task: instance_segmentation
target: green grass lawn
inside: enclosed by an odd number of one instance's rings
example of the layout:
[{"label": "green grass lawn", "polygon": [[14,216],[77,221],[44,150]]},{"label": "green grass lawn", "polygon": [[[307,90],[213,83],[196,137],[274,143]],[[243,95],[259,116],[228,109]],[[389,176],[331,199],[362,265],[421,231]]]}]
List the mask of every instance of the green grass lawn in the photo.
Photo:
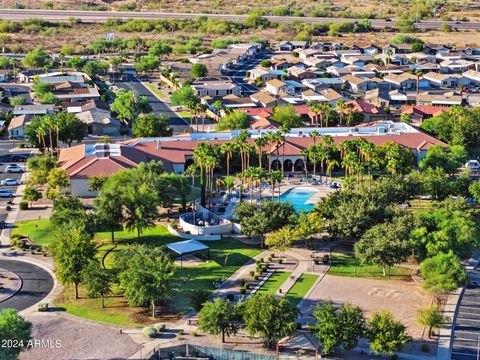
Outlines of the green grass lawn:
[{"label": "green grass lawn", "polygon": [[[204,263],[200,265],[181,269],[177,268],[174,285],[178,290],[171,302],[173,310],[184,313],[191,310],[191,306],[188,294],[194,290],[203,289],[214,291],[214,283],[222,278],[226,279],[246,262],[261,252],[261,250],[230,238],[224,238],[219,241],[208,241],[204,243],[210,247],[210,261]],[[159,225],[154,228],[145,231],[138,241],[135,232],[119,231],[115,233],[117,247],[106,256],[105,261],[106,268],[110,268],[114,265],[115,257],[115,253],[133,243],[147,244],[153,246],[163,246],[171,242],[182,241],[182,240],[170,234],[164,226]],[[110,232],[102,232],[95,235],[100,240],[109,241],[110,237]]]},{"label": "green grass lawn", "polygon": [[[332,253],[332,265],[328,273],[330,275],[371,278],[388,279],[388,276],[384,278],[381,266],[373,265],[361,265],[352,253],[341,253]],[[398,278],[410,275],[410,269],[398,266],[394,266],[390,268],[390,278]]]},{"label": "green grass lawn", "polygon": [[276,292],[281,286],[288,278],[291,274],[291,272],[279,271],[275,271],[267,280],[258,290],[257,293],[275,294]]},{"label": "green grass lawn", "polygon": [[285,296],[290,301],[292,305],[297,306],[313,285],[319,276],[312,274],[302,274]]},{"label": "green grass lawn", "polygon": [[16,222],[12,231],[12,237],[19,236],[27,236],[35,243],[42,246],[51,246],[53,243],[53,229],[50,224],[50,220],[32,220],[30,221]]},{"label": "green grass lawn", "polygon": [[[204,289],[214,292],[214,284],[223,278],[227,279],[243,264],[261,252],[261,250],[231,238],[224,238],[219,241],[209,241],[205,242],[210,248],[210,259],[200,265],[183,269],[177,268],[173,286],[176,290],[175,294],[170,303],[170,311],[185,313],[191,310],[191,305],[189,295],[193,290]],[[138,240],[136,233],[125,230],[115,232],[115,238],[117,246],[113,249],[110,232],[100,232],[95,234],[95,240],[101,245],[97,247],[97,257],[100,261],[105,255],[105,266],[110,269],[114,264],[115,258],[114,254],[130,245],[135,243],[153,246],[164,246],[169,243],[184,240],[170,234],[165,226],[158,225],[152,228],[145,230]],[[64,297],[56,302],[57,306],[65,307],[68,312],[74,315],[96,320],[127,325],[133,324],[131,316],[132,312],[131,308],[127,307],[122,296],[117,298],[121,300],[108,299],[107,303],[113,301],[113,309],[105,310],[100,309],[96,300],[83,299],[81,302],[68,297]],[[48,220],[22,222],[15,225],[14,234],[29,235],[33,242],[44,245],[51,245],[53,241],[52,230]]]},{"label": "green grass lawn", "polygon": [[161,99],[166,101],[167,97],[165,94],[158,90],[156,85],[151,83],[145,82],[147,83],[144,83],[149,90]]}]

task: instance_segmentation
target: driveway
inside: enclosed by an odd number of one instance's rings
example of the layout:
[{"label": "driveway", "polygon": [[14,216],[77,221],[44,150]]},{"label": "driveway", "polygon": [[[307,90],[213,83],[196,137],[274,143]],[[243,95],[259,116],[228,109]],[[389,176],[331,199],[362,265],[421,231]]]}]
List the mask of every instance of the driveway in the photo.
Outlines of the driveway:
[{"label": "driveway", "polygon": [[51,276],[47,271],[40,267],[27,262],[16,260],[8,260],[0,259],[0,268],[6,269],[18,275],[22,280],[22,287],[14,296],[0,303],[0,309],[13,308],[19,311],[26,309],[39,302],[47,296],[53,288],[54,284],[53,278]]}]

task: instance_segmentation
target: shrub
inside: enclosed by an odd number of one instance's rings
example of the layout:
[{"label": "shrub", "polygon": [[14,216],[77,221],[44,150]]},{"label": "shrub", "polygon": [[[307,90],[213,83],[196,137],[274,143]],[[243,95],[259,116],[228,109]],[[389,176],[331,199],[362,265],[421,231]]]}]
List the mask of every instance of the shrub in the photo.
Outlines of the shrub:
[{"label": "shrub", "polygon": [[330,256],[328,255],[324,255],[322,259],[323,264],[327,264],[329,261],[330,260]]},{"label": "shrub", "polygon": [[255,281],[258,281],[259,277],[259,275],[255,275],[254,278]]},{"label": "shrub", "polygon": [[28,202],[26,201],[21,201],[19,204],[19,209],[22,210],[27,210],[29,206],[28,207]]},{"label": "shrub", "polygon": [[197,337],[199,335],[194,331],[192,331],[191,334],[193,337]]},{"label": "shrub", "polygon": [[39,305],[38,303],[38,308],[37,308],[39,312],[44,312],[48,311],[49,306],[48,303],[40,303]]},{"label": "shrub", "polygon": [[252,278],[255,274],[255,270],[254,272],[253,270],[249,272],[250,276],[252,276]]},{"label": "shrub", "polygon": [[257,265],[261,264],[262,260],[258,259],[257,261],[256,259],[256,265]]},{"label": "shrub", "polygon": [[283,259],[279,258],[278,257],[277,262],[278,264],[282,264],[283,263]]},{"label": "shrub", "polygon": [[144,335],[145,336],[149,338],[154,338],[156,336],[157,332],[155,328],[153,327],[145,327],[142,332]]},{"label": "shrub", "polygon": [[6,206],[6,211],[10,211],[11,210],[11,206],[9,205]]},{"label": "shrub", "polygon": [[184,334],[184,330],[182,329],[181,328],[178,332],[178,335],[183,335]]},{"label": "shrub", "polygon": [[230,294],[227,294],[226,298],[228,299],[226,300],[232,301],[230,302],[234,301],[234,294],[229,293]]},{"label": "shrub", "polygon": [[246,283],[246,281],[244,280],[241,281],[241,286],[244,287]]},{"label": "shrub", "polygon": [[163,323],[157,323],[153,325],[153,328],[159,333],[165,330],[166,329],[166,325]]},{"label": "shrub", "polygon": [[184,336],[183,336],[179,334],[177,334],[177,340],[182,341],[185,339]]},{"label": "shrub", "polygon": [[240,294],[246,294],[246,289],[242,288],[240,291]]},{"label": "shrub", "polygon": [[19,148],[25,148],[25,143],[23,142],[21,142],[18,144]]},{"label": "shrub", "polygon": [[246,282],[243,286],[244,289],[249,289],[249,284],[247,283]]}]

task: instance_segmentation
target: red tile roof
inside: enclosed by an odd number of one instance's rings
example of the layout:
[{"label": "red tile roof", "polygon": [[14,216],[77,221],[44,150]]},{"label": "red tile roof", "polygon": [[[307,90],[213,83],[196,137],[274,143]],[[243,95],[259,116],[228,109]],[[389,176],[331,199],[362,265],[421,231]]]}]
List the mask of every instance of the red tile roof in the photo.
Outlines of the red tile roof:
[{"label": "red tile roof", "polygon": [[401,109],[402,113],[413,114],[417,114],[423,116],[438,116],[445,112],[449,110],[449,107],[445,106],[432,106],[408,105],[404,105]]}]

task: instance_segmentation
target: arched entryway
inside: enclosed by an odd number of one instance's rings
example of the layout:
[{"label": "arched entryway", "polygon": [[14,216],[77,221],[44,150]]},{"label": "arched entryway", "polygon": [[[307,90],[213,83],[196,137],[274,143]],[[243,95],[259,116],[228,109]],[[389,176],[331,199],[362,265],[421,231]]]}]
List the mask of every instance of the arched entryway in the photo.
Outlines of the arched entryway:
[{"label": "arched entryway", "polygon": [[284,165],[283,170],[286,172],[293,171],[293,163],[290,159],[286,159],[284,162]]},{"label": "arched entryway", "polygon": [[276,159],[272,161],[272,166],[270,167],[274,170],[281,170],[281,164],[279,160]]},{"label": "arched entryway", "polygon": [[294,164],[294,171],[304,171],[304,163],[303,159],[297,159]]}]

